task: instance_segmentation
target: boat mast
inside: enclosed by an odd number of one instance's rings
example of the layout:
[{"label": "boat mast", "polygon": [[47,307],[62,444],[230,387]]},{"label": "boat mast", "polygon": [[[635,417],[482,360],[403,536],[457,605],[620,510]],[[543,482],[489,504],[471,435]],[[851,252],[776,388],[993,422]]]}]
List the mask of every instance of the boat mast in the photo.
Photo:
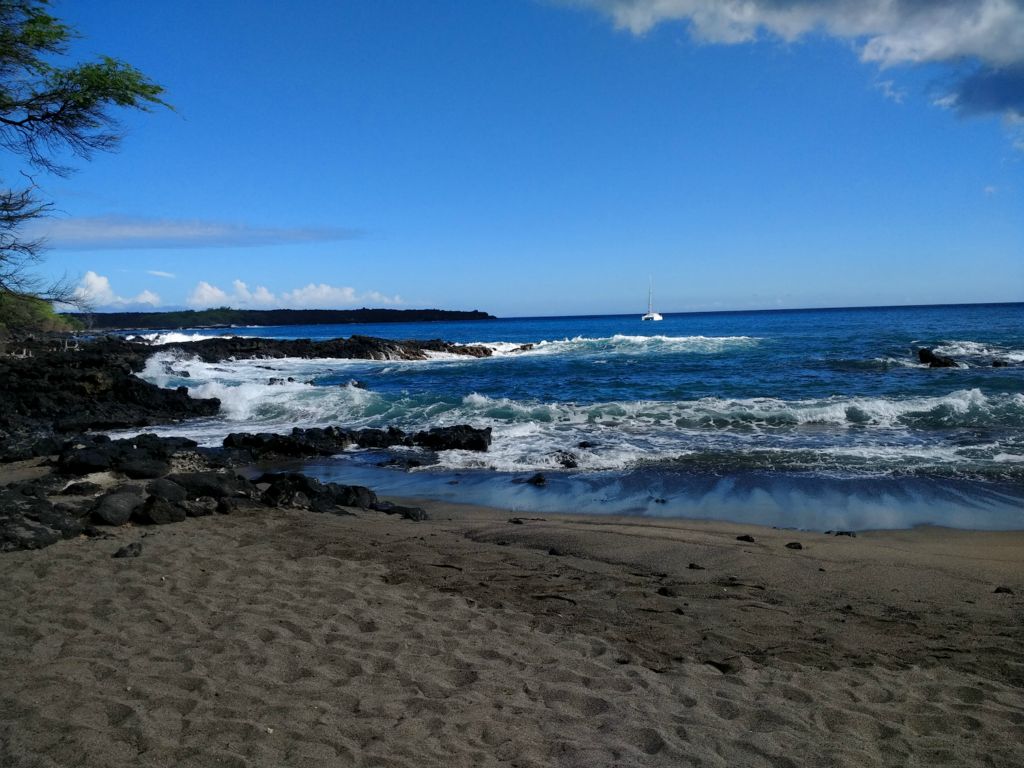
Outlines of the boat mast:
[{"label": "boat mast", "polygon": [[649,275],[649,297],[648,314],[653,314],[653,305],[652,301],[653,295],[653,280]]}]

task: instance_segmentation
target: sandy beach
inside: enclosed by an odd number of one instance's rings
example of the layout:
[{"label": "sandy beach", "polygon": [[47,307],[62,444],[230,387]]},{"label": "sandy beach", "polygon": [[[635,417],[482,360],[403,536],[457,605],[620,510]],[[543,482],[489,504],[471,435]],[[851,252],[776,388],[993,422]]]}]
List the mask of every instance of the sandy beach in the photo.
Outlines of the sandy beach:
[{"label": "sandy beach", "polygon": [[[118,528],[107,539],[76,539],[0,557],[0,669],[0,763],[6,766],[630,766],[1017,766],[1024,737],[1024,533],[986,533],[933,529],[838,536],[688,521],[548,515],[519,519],[499,510],[424,502],[433,520],[416,523],[366,510],[347,517],[244,506],[233,515],[190,519],[181,525]],[[141,556],[114,559],[117,548],[140,540]]]}]

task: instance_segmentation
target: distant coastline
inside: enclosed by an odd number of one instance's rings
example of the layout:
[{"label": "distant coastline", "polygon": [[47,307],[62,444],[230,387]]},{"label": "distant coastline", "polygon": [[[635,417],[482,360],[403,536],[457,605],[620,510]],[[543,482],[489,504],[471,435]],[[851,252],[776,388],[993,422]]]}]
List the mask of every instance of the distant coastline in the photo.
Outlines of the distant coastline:
[{"label": "distant coastline", "polygon": [[288,309],[258,310],[219,308],[218,309],[159,312],[65,313],[66,317],[72,318],[89,330],[173,330],[189,328],[219,328],[245,326],[275,326],[442,321],[485,320],[496,319],[493,315],[479,310],[465,311],[430,309],[379,309],[363,308],[351,310],[292,310]]}]

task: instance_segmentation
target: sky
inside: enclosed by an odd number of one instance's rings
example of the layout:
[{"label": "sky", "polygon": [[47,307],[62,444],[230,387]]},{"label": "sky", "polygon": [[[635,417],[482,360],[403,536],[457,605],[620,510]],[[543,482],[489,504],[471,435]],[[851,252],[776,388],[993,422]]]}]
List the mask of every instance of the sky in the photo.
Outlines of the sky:
[{"label": "sky", "polygon": [[109,55],[125,60],[165,87],[170,109],[122,115],[125,137],[119,152],[80,163],[70,178],[36,177],[57,210],[38,230],[49,239],[46,274],[69,276],[98,309],[237,307],[362,307],[480,309],[504,316],[645,312],[650,278],[660,312],[1024,300],[1024,0],[433,0],[199,1],[53,0],[52,12],[80,32],[70,59]]}]

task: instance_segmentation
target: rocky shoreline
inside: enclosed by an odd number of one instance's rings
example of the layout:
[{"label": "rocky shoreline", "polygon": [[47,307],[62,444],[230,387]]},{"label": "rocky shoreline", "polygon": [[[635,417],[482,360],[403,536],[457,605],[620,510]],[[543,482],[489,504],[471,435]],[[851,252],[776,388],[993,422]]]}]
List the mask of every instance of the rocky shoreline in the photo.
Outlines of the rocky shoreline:
[{"label": "rocky shoreline", "polygon": [[265,474],[252,482],[240,471],[258,461],[332,455],[355,445],[366,448],[417,446],[436,451],[453,449],[487,451],[491,438],[490,430],[460,425],[407,434],[400,430],[349,430],[339,427],[295,431],[290,435],[232,433],[219,449],[200,448],[192,440],[144,434],[117,441],[93,431],[141,427],[216,415],[220,400],[191,398],[186,388],[163,389],[134,376],[154,352],[178,348],[206,360],[295,357],[417,360],[436,352],[481,357],[492,354],[488,348],[456,345],[441,341],[396,341],[356,336],[327,341],[222,338],[184,344],[148,345],[110,336],[71,349],[66,342],[48,340],[23,342],[15,354],[0,358],[0,464],[0,552],[41,548],[70,537],[105,535],[101,527],[131,523],[158,525],[216,513],[229,514],[239,502],[341,514],[348,508],[374,509],[414,520],[426,519],[424,510],[381,502],[369,488],[320,482],[297,473]]}]

